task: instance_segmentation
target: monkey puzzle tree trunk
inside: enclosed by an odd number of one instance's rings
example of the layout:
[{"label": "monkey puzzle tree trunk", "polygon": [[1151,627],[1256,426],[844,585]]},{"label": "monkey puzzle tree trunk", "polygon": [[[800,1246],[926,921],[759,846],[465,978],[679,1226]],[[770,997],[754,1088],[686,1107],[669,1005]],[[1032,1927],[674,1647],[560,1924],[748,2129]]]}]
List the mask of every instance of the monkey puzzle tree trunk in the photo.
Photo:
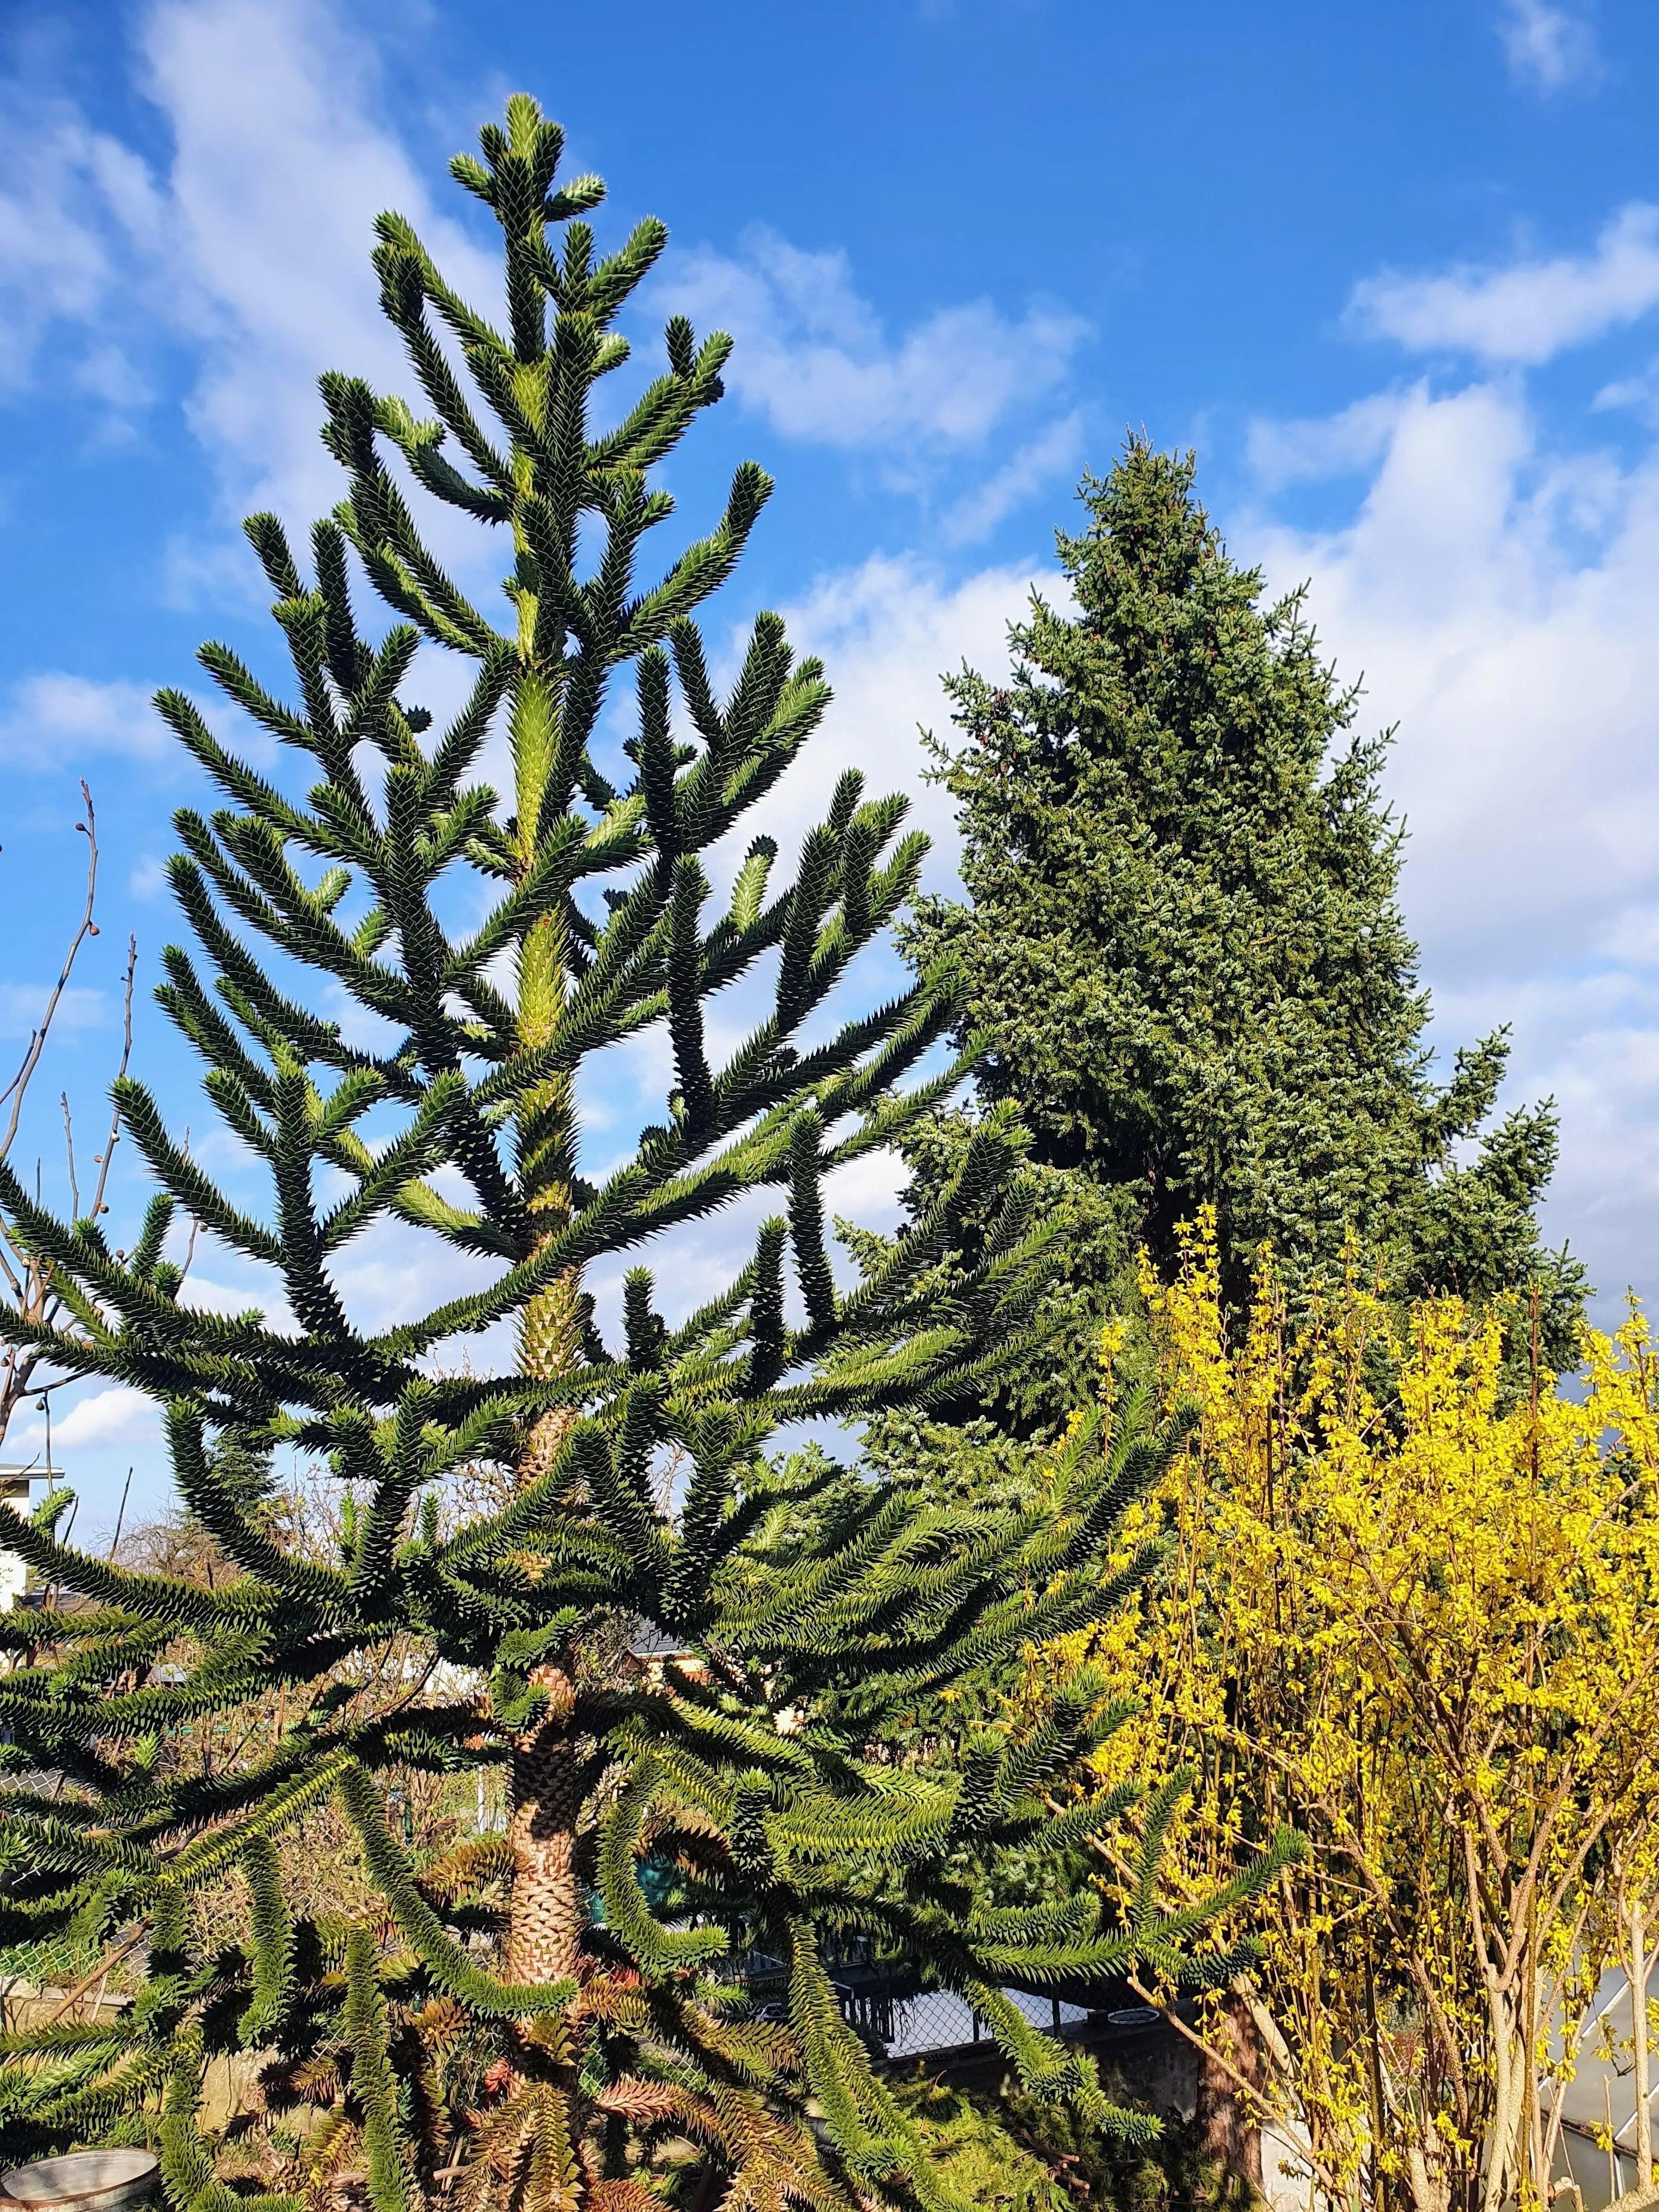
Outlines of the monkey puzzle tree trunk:
[{"label": "monkey puzzle tree trunk", "polygon": [[[578,1823],[581,1808],[583,1753],[575,1726],[576,1659],[568,1652],[529,1671],[529,1686],[547,1700],[538,1723],[514,1736],[507,1778],[507,1837],[514,1860],[504,1965],[507,1979],[528,1985],[580,1979],[582,1905],[576,1863]],[[536,1423],[518,1478],[520,1491],[547,1471],[572,1425],[572,1416],[561,1410]],[[557,1351],[563,1330],[550,1316],[543,1341]],[[574,1309],[575,1290],[561,1283],[552,1295]]]},{"label": "monkey puzzle tree trunk", "polygon": [[544,1719],[514,1739],[510,1772],[511,1809],[507,1832],[514,1862],[506,1960],[506,1978],[522,1984],[550,1984],[580,1978],[581,1900],[576,1868],[577,1824],[581,1807],[581,1747],[571,1731],[575,1704],[574,1676],[567,1667],[545,1666],[532,1670],[531,1685],[548,1695]]},{"label": "monkey puzzle tree trunk", "polygon": [[[504,1962],[506,1978],[528,1986],[580,1979],[582,1906],[576,1865],[577,1832],[581,1805],[583,1754],[575,1726],[576,1661],[573,1652],[530,1669],[529,1686],[547,1700],[538,1723],[514,1735],[507,1778],[507,1838],[514,1860]],[[561,1409],[536,1423],[517,1476],[520,1491],[547,1472],[573,1424],[573,1416]],[[576,1297],[574,1281],[558,1285],[548,1296],[566,1309],[566,1316],[543,1316],[538,1340],[544,1354],[557,1358]]]},{"label": "monkey puzzle tree trunk", "polygon": [[[547,1699],[538,1723],[514,1736],[508,1776],[508,1838],[514,1861],[505,1962],[507,1978],[530,1984],[577,1979],[582,1904],[575,1863],[583,1759],[575,1732],[576,1658],[568,1651],[530,1670],[529,1686]],[[519,675],[509,725],[514,772],[518,884],[524,886],[537,866],[549,780],[562,726],[562,667],[546,674],[536,663],[536,598],[522,592],[519,605]],[[532,1089],[517,1115],[516,1165],[538,1254],[567,1231],[571,1218],[576,1133],[570,1077],[558,1073]],[[566,1004],[570,942],[561,916],[547,914],[527,932],[518,957],[517,1033],[521,1051],[543,1054],[553,1044]],[[526,1377],[544,1382],[571,1373],[581,1358],[580,1277],[573,1267],[528,1302],[520,1322],[520,1367]],[[520,1493],[549,1474],[575,1421],[574,1410],[559,1407],[532,1423],[516,1474]]]}]

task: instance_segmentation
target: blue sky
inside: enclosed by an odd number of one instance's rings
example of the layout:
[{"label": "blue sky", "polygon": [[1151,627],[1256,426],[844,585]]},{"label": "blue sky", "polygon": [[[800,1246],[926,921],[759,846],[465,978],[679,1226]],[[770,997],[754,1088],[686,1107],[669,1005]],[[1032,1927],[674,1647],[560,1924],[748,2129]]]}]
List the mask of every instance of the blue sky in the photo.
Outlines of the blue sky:
[{"label": "blue sky", "polygon": [[[1583,1252],[1610,1309],[1627,1285],[1659,1290],[1659,815],[1650,765],[1659,718],[1659,15],[1641,0],[1447,0],[1366,10],[1300,3],[1137,9],[1096,0],[885,0],[885,5],[313,5],[303,0],[100,0],[0,13],[0,551],[9,618],[0,636],[1,1048],[21,1053],[72,919],[80,870],[77,778],[93,783],[105,851],[100,919],[20,1149],[58,1172],[60,1089],[89,1133],[118,1043],[120,957],[133,930],[146,991],[173,926],[158,881],[173,808],[199,797],[144,704],[214,635],[275,672],[263,594],[235,521],[265,503],[301,526],[338,494],[316,434],[315,374],[335,366],[399,382],[366,258],[374,212],[397,204],[464,278],[488,248],[443,163],[520,86],[565,121],[572,163],[609,179],[608,235],[649,210],[673,235],[635,327],[641,340],[673,307],[737,335],[728,398],[672,465],[685,522],[713,514],[737,459],[761,459],[779,485],[746,563],[708,626],[718,643],[769,603],[829,661],[838,704],[778,823],[797,829],[847,761],[915,793],[948,881],[951,824],[920,778],[915,725],[940,721],[939,670],[994,661],[1084,465],[1105,467],[1129,424],[1199,452],[1201,489],[1234,550],[1283,586],[1310,579],[1314,617],[1374,724],[1401,724],[1388,785],[1411,825],[1404,893],[1446,1046],[1511,1021],[1514,1097],[1558,1097],[1565,1149],[1548,1225]],[[148,1495],[161,1481],[149,1415],[118,1391],[59,1410],[59,1452],[104,1520],[131,1460]],[[208,1143],[189,1065],[141,1000],[136,1064]],[[384,1244],[353,1255],[349,1288],[376,1313],[416,1300],[422,1276],[406,1250]],[[201,1253],[202,1297],[247,1295],[228,1258]],[[620,1070],[595,1108],[620,1129],[638,1068]],[[847,1202],[879,1212],[887,1194],[872,1181]]]}]

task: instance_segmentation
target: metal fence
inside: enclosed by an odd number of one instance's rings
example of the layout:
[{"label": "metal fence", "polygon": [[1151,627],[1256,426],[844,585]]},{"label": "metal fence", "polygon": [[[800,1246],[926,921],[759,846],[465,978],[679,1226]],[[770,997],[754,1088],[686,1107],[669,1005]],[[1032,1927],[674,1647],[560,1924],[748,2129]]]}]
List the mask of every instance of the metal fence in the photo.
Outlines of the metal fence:
[{"label": "metal fence", "polygon": [[[854,1960],[832,1965],[828,1971],[843,2017],[878,2059],[892,2062],[967,2051],[989,2036],[985,2025],[965,1999],[949,1991],[921,1990],[890,1968]],[[1060,2033],[1091,2024],[1119,2033],[1156,2028],[1161,2017],[1152,2007],[1112,2001],[1109,1992],[1102,2007],[1086,2007],[1054,1996],[1009,1989],[1003,1990],[1036,2027]],[[750,1960],[746,1976],[759,2017],[782,2020],[788,2016],[782,1962],[759,1955]]]}]

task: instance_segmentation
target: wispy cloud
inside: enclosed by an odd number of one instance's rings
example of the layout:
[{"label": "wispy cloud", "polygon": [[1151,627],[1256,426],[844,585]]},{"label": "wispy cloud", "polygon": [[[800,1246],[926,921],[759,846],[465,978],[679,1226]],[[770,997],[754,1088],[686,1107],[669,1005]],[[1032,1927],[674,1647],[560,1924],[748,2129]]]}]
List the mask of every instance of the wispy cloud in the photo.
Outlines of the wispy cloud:
[{"label": "wispy cloud", "polygon": [[1596,410],[1625,410],[1633,411],[1650,423],[1659,425],[1659,358],[1655,358],[1635,374],[1612,380],[1597,392],[1591,404]]},{"label": "wispy cloud", "polygon": [[738,341],[726,381],[785,435],[840,447],[890,448],[921,441],[938,448],[976,447],[1000,423],[1059,385],[1088,328],[1079,317],[1053,306],[1034,305],[1013,321],[985,299],[941,308],[894,335],[855,287],[848,258],[841,250],[805,251],[763,228],[749,234],[741,258],[703,250],[684,259],[659,288],[653,303],[689,313],[701,325],[726,327]]},{"label": "wispy cloud", "polygon": [[[0,1037],[27,1037],[39,1024],[50,999],[50,986],[0,981]],[[54,1018],[57,1027],[70,1030],[96,1028],[106,1019],[110,1007],[104,994],[97,989],[69,985],[60,994]]]},{"label": "wispy cloud", "polygon": [[128,886],[131,895],[140,902],[149,903],[159,900],[167,890],[168,880],[163,862],[153,854],[143,856],[129,871]]},{"label": "wispy cloud", "polygon": [[998,525],[1039,490],[1061,475],[1075,473],[1083,455],[1084,421],[1081,410],[1074,410],[1052,424],[1023,446],[981,485],[957,501],[944,518],[943,532],[947,542],[956,544],[975,544],[990,535]]},{"label": "wispy cloud", "polygon": [[98,682],[61,671],[29,675],[15,684],[0,714],[0,761],[13,769],[61,769],[94,754],[112,754],[143,759],[159,759],[173,750],[174,743],[157,716],[146,688],[128,681]]},{"label": "wispy cloud", "polygon": [[1255,419],[1248,426],[1246,459],[1254,477],[1267,490],[1275,490],[1295,482],[1323,480],[1358,473],[1371,467],[1384,452],[1408,399],[1406,394],[1385,393],[1368,396],[1331,416],[1287,420]]},{"label": "wispy cloud", "polygon": [[1636,201],[1625,207],[1605,226],[1589,254],[1516,260],[1505,267],[1464,267],[1427,276],[1385,272],[1360,283],[1352,296],[1347,314],[1351,326],[1364,334],[1390,338],[1410,350],[1465,353],[1490,362],[1534,366],[1638,320],[1659,306],[1659,205]]},{"label": "wispy cloud", "polygon": [[[952,801],[937,783],[927,783],[920,726],[951,734],[939,674],[969,662],[998,682],[1008,672],[1007,624],[1027,611],[1034,566],[1000,565],[954,579],[922,561],[875,556],[855,567],[822,575],[799,601],[782,610],[795,643],[825,658],[836,691],[823,726],[794,768],[710,861],[714,875],[734,863],[750,836],[763,829],[793,854],[805,830],[821,818],[839,777],[849,768],[864,772],[871,793],[906,791],[914,801],[907,827],[921,827],[934,839],[923,883],[939,891],[957,887],[957,840]],[[660,1030],[638,1035],[583,1071],[582,1121],[593,1148],[582,1161],[585,1174],[608,1172],[641,1120],[659,1120],[669,1071],[666,1040]],[[655,1269],[668,1312],[683,1314],[716,1292],[748,1259],[764,1206],[757,1197],[703,1223],[671,1232],[629,1256]],[[827,1209],[871,1225],[890,1222],[902,1170],[891,1154],[880,1153],[843,1175],[827,1195]],[[909,976],[893,952],[872,949],[854,967],[834,1013],[854,1013],[905,987]],[[759,989],[746,999],[740,987],[737,1002],[724,1006],[717,1025],[729,1049],[767,1011]],[[602,1330],[614,1334],[621,1301],[622,1263],[594,1272]],[[1046,588],[1061,599],[1050,564]]]},{"label": "wispy cloud", "polygon": [[29,100],[16,86],[0,85],[0,125],[9,141],[27,152],[11,166],[8,186],[0,191],[0,392],[19,390],[33,379],[43,349],[53,337],[67,335],[72,379],[118,405],[131,403],[137,388],[117,384],[114,362],[118,349],[93,327],[103,319],[130,266],[129,257],[153,258],[161,246],[163,215],[160,197],[143,161],[112,137],[91,129],[70,104],[59,100]]},{"label": "wispy cloud", "polygon": [[939,786],[923,781],[928,763],[918,733],[924,728],[949,735],[948,708],[939,677],[968,662],[997,681],[1007,672],[1007,625],[1026,613],[1036,563],[999,564],[952,580],[923,560],[876,555],[854,568],[823,575],[798,603],[784,609],[791,636],[801,647],[824,657],[836,693],[823,729],[755,818],[789,850],[823,812],[839,775],[849,766],[864,771],[872,792],[905,791],[913,798],[910,823],[930,833],[935,849],[925,880],[940,889],[954,880],[957,848],[953,803]]},{"label": "wispy cloud", "polygon": [[169,252],[201,302],[204,362],[187,410],[192,428],[216,459],[234,507],[267,502],[308,519],[338,497],[338,470],[319,445],[316,375],[337,365],[400,387],[408,377],[395,337],[381,314],[368,258],[375,213],[395,206],[416,222],[458,283],[489,308],[499,284],[493,267],[455,225],[435,215],[424,185],[398,142],[376,124],[374,57],[343,29],[339,12],[309,0],[161,0],[143,19],[140,45],[146,88],[171,129],[174,150],[161,186],[169,218]]},{"label": "wispy cloud", "polygon": [[1581,10],[1554,3],[1556,0],[1504,0],[1498,26],[1512,77],[1529,88],[1548,95],[1573,85],[1594,81],[1601,72],[1594,26]]},{"label": "wispy cloud", "polygon": [[[319,440],[318,374],[337,365],[400,391],[410,374],[380,307],[368,257],[374,215],[389,205],[408,213],[456,283],[489,312],[500,286],[495,264],[431,198],[403,145],[381,123],[375,55],[322,0],[151,0],[134,20],[136,82],[161,116],[169,150],[156,161],[92,125],[69,101],[0,83],[0,120],[32,153],[26,172],[0,191],[0,397],[49,373],[102,404],[116,434],[161,388],[157,356],[173,344],[190,376],[185,419],[216,473],[225,523],[266,505],[302,526],[338,497],[338,471]],[[872,455],[896,480],[914,482],[1024,422],[1026,442],[950,513],[946,533],[963,543],[991,528],[1053,469],[1069,428],[1030,429],[1066,380],[1088,326],[1067,309],[1038,301],[1012,314],[986,298],[946,304],[893,328],[861,294],[843,252],[805,250],[762,229],[733,257],[707,250],[678,258],[658,282],[653,304],[731,329],[738,342],[727,382],[784,435]],[[171,547],[163,582],[173,599],[240,595],[254,580],[246,552],[231,531]]]},{"label": "wispy cloud", "polygon": [[[407,380],[395,337],[381,316],[369,258],[374,215],[389,205],[408,212],[460,284],[490,307],[498,285],[491,265],[458,226],[438,215],[401,145],[375,121],[375,59],[320,0],[154,0],[136,21],[137,79],[167,128],[172,151],[159,165],[87,122],[70,103],[0,85],[0,118],[31,156],[0,202],[0,392],[52,370],[115,409],[142,405],[150,392],[141,357],[161,338],[184,343],[196,363],[185,417],[216,474],[227,521],[267,505],[303,526],[339,496],[338,471],[319,442],[319,373],[339,366],[397,389]],[[224,589],[229,580],[222,548],[173,560],[174,585]],[[239,551],[235,573],[252,574]]]}]

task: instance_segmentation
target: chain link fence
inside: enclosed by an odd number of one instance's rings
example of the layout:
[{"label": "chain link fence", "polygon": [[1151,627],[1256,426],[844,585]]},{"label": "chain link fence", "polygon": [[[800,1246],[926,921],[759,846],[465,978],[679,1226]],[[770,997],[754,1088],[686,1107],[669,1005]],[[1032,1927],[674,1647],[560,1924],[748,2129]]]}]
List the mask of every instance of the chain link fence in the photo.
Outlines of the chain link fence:
[{"label": "chain link fence", "polygon": [[[830,1977],[843,2017],[878,2060],[897,2062],[968,2051],[989,2038],[987,2027],[965,1999],[950,1991],[920,1990],[914,1978],[881,1966],[851,1960],[830,1966]],[[1162,2017],[1154,2008],[1127,2001],[1128,1992],[1103,1990],[1099,2004],[1086,2007],[1056,1996],[1006,1988],[1003,1992],[1036,2027],[1054,2033],[1097,2027],[1121,2035],[1156,2029]],[[789,2016],[782,1961],[757,1955],[750,1960],[746,1978],[760,2018],[783,2021]]]}]

